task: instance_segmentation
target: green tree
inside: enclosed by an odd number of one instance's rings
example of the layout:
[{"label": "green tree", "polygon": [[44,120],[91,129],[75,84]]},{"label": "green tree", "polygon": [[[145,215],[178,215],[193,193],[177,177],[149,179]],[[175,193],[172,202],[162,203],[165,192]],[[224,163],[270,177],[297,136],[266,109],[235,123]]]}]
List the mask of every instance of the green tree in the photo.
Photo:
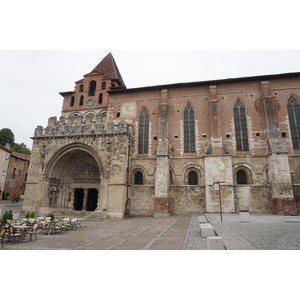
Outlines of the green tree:
[{"label": "green tree", "polygon": [[11,148],[14,144],[14,135],[12,131],[8,128],[4,128],[0,130],[0,144],[3,146],[5,146],[7,143],[10,144]]},{"label": "green tree", "polygon": [[11,151],[19,153],[27,154],[30,155],[31,153],[30,149],[28,148],[27,147],[24,143],[18,144],[19,143],[14,143],[14,144],[11,149]]}]

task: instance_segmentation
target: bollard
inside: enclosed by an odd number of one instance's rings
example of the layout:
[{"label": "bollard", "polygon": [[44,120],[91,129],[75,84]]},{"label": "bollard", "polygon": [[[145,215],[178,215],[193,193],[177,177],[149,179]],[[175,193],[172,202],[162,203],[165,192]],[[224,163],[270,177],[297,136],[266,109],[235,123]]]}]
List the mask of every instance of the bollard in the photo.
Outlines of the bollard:
[{"label": "bollard", "polygon": [[240,212],[240,221],[243,222],[249,222],[249,210],[242,210],[238,211]]},{"label": "bollard", "polygon": [[223,241],[222,237],[214,236],[216,237],[207,237],[207,244],[208,250],[225,250],[223,243]]}]

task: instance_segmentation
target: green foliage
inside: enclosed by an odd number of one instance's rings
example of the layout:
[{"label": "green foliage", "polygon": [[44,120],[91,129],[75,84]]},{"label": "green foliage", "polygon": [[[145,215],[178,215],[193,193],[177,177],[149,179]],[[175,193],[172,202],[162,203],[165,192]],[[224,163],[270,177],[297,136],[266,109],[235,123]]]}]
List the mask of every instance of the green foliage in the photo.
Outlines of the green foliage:
[{"label": "green foliage", "polygon": [[50,213],[45,217],[51,217],[52,222],[55,218],[54,214]]},{"label": "green foliage", "polygon": [[27,154],[30,155],[31,153],[30,149],[28,148],[27,147],[24,143],[18,144],[19,143],[14,143],[14,144],[11,149],[11,151],[19,153]]},{"label": "green foliage", "polygon": [[7,195],[3,190],[2,195],[2,200],[7,200]]},{"label": "green foliage", "polygon": [[13,215],[12,210],[8,210],[10,211],[7,211],[3,214],[2,219],[2,224],[6,224],[4,223],[8,220],[12,220],[13,219]]},{"label": "green foliage", "polygon": [[8,128],[4,128],[0,130],[0,145],[5,146],[7,143],[11,145],[9,146],[13,146],[14,144],[14,135],[12,131]]},{"label": "green foliage", "polygon": [[8,128],[4,128],[0,130],[0,145],[5,146],[8,144],[11,146],[11,151],[30,155],[31,153],[30,149],[23,143],[17,144],[19,143],[15,143],[15,138],[13,132]]},{"label": "green foliage", "polygon": [[28,212],[27,214],[26,212],[25,218],[29,219],[30,218],[35,218],[35,212]]},{"label": "green foliage", "polygon": [[9,219],[8,216],[8,212],[7,211],[3,214],[2,219],[2,224],[4,225],[7,219]]}]

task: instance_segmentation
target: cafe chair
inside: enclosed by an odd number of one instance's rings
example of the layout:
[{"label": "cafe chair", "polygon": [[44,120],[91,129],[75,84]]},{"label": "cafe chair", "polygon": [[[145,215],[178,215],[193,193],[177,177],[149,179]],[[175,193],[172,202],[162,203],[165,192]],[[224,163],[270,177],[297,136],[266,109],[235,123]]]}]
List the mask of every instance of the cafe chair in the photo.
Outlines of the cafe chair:
[{"label": "cafe chair", "polygon": [[7,232],[7,228],[5,227],[3,227],[0,231],[0,240],[2,244],[2,248],[4,248],[4,244],[3,246],[6,230]]},{"label": "cafe chair", "polygon": [[8,241],[12,241],[13,244],[17,238],[21,242],[22,242],[21,237],[22,239],[22,233],[16,231],[14,227],[11,224],[8,228]]},{"label": "cafe chair", "polygon": [[26,236],[27,234],[30,235],[30,241],[32,240],[32,236],[34,235],[37,241],[37,237],[36,233],[37,235],[37,230],[39,226],[38,223],[35,223],[29,231],[26,231]]}]

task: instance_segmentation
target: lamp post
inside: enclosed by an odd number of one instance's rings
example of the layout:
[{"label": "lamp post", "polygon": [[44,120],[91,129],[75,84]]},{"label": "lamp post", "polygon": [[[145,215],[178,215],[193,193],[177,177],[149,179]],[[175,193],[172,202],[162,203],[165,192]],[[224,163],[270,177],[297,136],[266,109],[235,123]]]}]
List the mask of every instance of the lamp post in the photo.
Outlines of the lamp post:
[{"label": "lamp post", "polygon": [[213,183],[214,187],[214,190],[218,190],[219,192],[219,196],[220,212],[221,222],[223,221],[222,216],[222,207],[221,198],[220,185],[221,183],[225,183],[225,181],[220,181],[222,182],[215,182]]}]

